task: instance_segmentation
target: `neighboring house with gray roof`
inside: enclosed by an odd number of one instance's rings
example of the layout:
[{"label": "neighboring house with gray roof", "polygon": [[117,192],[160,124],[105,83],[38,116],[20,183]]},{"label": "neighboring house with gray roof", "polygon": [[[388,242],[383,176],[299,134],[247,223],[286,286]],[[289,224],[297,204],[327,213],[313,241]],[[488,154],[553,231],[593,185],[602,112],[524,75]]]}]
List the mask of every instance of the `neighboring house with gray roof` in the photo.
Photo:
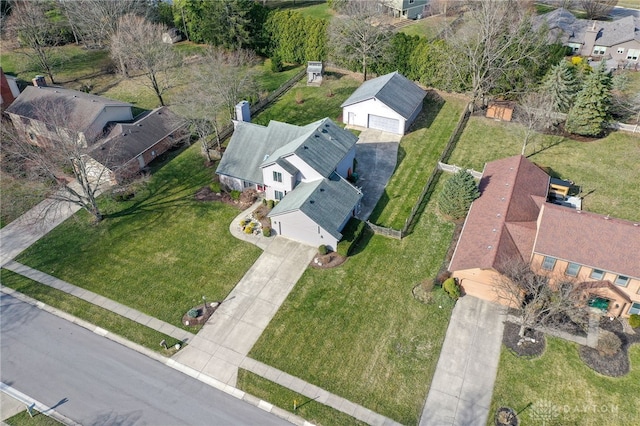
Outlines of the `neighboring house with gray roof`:
[{"label": "neighboring house with gray roof", "polygon": [[537,25],[547,24],[550,32],[550,41],[559,42],[571,48],[574,54],[585,56],[599,57],[616,60],[620,64],[629,65],[637,65],[640,55],[640,19],[630,15],[614,21],[595,21],[579,19],[566,9],[559,8],[538,18]]},{"label": "neighboring house with gray roof", "polygon": [[343,120],[345,124],[381,130],[397,134],[405,134],[422,109],[426,92],[416,84],[397,72],[388,74],[365,82],[341,105],[343,109]]},{"label": "neighboring house with gray roof", "polygon": [[185,130],[186,123],[166,107],[161,107],[140,116],[133,123],[118,123],[113,127],[104,141],[93,146],[87,154],[94,160],[91,167],[91,175],[98,179],[119,182],[135,175],[156,158],[172,147],[182,142],[189,135]]},{"label": "neighboring house with gray roof", "polygon": [[234,133],[216,171],[222,184],[231,189],[242,191],[251,188],[264,193],[265,197],[279,202],[278,206],[269,215],[275,217],[273,228],[277,234],[313,245],[325,244],[334,251],[341,236],[340,232],[348,220],[358,208],[362,193],[346,181],[353,171],[357,138],[354,134],[340,127],[326,118],[304,126],[296,126],[271,120],[267,127],[245,122],[236,122]]},{"label": "neighboring house with gray roof", "polygon": [[[58,140],[62,137],[74,137],[84,146],[90,146],[103,135],[103,131],[108,122],[129,121],[133,119],[132,108],[131,104],[73,90],[58,87],[40,86],[28,86],[5,111],[13,122],[15,128],[37,144],[44,144]],[[62,129],[59,123],[66,123]]]}]

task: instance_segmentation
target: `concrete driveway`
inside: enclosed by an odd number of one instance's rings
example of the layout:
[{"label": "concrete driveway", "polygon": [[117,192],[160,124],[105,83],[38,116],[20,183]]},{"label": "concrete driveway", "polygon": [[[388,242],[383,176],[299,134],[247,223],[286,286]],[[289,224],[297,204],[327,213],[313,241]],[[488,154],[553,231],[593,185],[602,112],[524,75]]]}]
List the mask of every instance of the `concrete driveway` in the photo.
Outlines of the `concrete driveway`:
[{"label": "concrete driveway", "polygon": [[273,240],[204,326],[187,346],[173,357],[175,361],[231,386],[236,386],[238,368],[288,295],[317,252],[317,248],[277,236]]},{"label": "concrete driveway", "polygon": [[357,164],[356,171],[359,177],[356,186],[360,187],[363,193],[363,198],[361,202],[361,209],[357,217],[362,220],[367,220],[375,207],[396,167],[398,147],[402,136],[373,129],[363,129],[356,145],[356,156]]}]

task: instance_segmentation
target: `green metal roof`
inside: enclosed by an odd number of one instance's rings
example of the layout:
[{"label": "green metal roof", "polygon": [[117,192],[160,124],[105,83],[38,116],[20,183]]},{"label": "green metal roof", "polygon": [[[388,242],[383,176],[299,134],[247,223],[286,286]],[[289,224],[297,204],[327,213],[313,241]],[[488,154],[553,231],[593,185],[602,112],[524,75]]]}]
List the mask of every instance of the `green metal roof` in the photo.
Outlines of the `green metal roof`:
[{"label": "green metal roof", "polygon": [[292,191],[287,194],[270,212],[269,217],[272,217],[296,211],[302,212],[337,239],[342,238],[340,226],[356,207],[362,196],[359,190],[333,172],[328,178],[311,182],[301,183]]}]

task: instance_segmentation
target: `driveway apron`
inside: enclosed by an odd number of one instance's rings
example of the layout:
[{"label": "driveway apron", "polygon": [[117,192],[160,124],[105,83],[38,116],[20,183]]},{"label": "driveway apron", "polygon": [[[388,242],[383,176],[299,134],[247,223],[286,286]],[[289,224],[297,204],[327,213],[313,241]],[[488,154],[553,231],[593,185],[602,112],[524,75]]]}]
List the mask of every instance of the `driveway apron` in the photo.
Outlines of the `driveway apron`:
[{"label": "driveway apron", "polygon": [[317,252],[317,248],[277,236],[270,244],[204,326],[193,339],[188,346],[174,356],[174,360],[231,386],[236,386],[238,368],[271,320]]}]

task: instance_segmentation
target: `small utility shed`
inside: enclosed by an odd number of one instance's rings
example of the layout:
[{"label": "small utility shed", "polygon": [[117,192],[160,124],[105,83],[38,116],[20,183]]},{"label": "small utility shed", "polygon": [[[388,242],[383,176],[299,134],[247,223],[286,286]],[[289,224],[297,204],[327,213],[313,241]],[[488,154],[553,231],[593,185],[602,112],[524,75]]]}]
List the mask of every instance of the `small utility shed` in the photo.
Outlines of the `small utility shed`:
[{"label": "small utility shed", "polygon": [[375,129],[397,134],[404,134],[421,111],[423,102],[426,92],[413,82],[397,72],[388,74],[365,82],[341,105],[343,109],[343,122],[346,124]]}]

